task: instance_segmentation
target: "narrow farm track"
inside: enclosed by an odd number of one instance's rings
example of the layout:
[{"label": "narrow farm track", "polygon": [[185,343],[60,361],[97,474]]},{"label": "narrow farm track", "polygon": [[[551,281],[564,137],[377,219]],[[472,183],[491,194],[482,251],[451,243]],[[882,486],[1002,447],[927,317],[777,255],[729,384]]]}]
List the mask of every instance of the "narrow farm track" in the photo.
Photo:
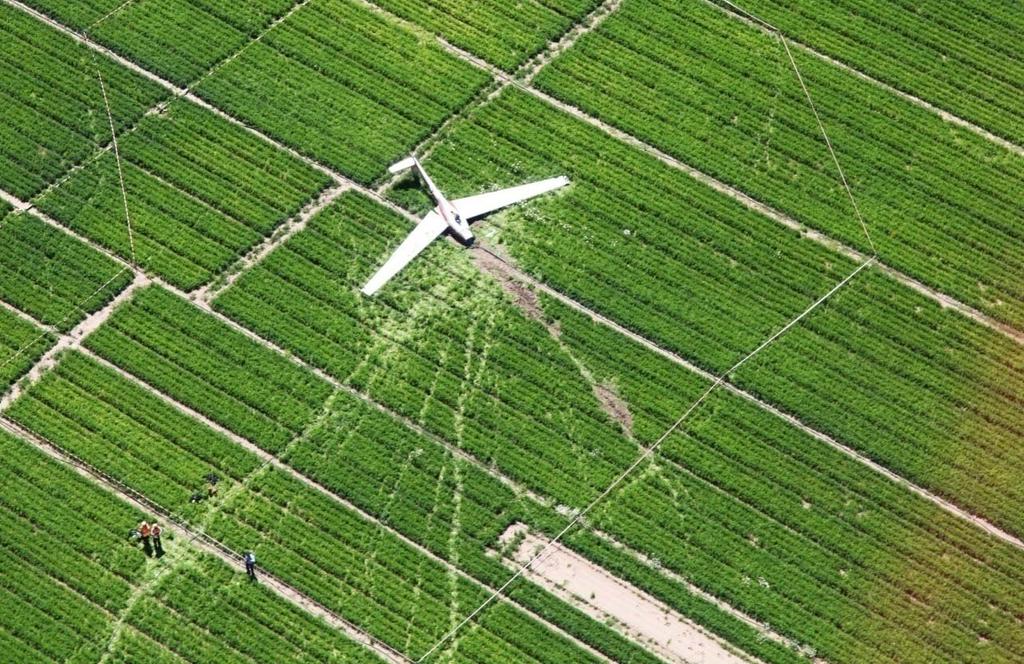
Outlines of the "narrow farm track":
[{"label": "narrow farm track", "polygon": [[[214,556],[232,567],[237,567],[242,556],[217,540],[194,530],[177,520],[173,514],[129,488],[106,476],[81,460],[5,418],[0,417],[0,427],[119,498],[139,511],[158,514],[166,524],[165,528],[176,536],[177,541],[188,543],[203,552]],[[263,571],[260,578],[261,583],[280,597],[313,615],[324,620],[331,626],[344,632],[348,637],[372,650],[386,661],[399,664],[410,660],[378,641],[314,600],[271,575]]]},{"label": "narrow farm track", "polygon": [[58,355],[67,350],[77,348],[88,334],[104,323],[118,306],[131,298],[135,291],[149,283],[149,278],[141,272],[136,271],[134,280],[103,308],[87,317],[67,334],[60,337],[56,344],[40,358],[23,379],[14,384],[0,399],[0,412],[6,410],[21,394],[25,390],[40,380],[45,373],[56,364]]},{"label": "narrow farm track", "polygon": [[[844,62],[840,61],[805,44],[787,35],[785,40],[802,51],[906,101],[936,115],[946,122],[967,130],[1015,154],[1024,156],[1024,146],[1018,145],[919,97],[877,79]],[[769,35],[783,33],[763,19],[754,20],[750,17],[754,16],[741,7],[725,0],[702,0],[708,5],[713,7],[751,27],[756,28]]]},{"label": "narrow farm track", "polygon": [[609,535],[598,530],[591,530],[592,534],[606,542],[616,549],[624,552],[639,562],[685,588],[691,593],[714,605],[726,613],[758,630],[765,638],[795,649],[800,649],[799,644],[773,630],[770,625],[760,622],[741,612],[714,596],[704,591],[673,571],[657,564],[645,555],[622,544]]},{"label": "narrow farm track", "polygon": [[211,302],[222,292],[228,288],[246,271],[261,261],[278,247],[305,228],[309,220],[325,208],[339,196],[350,189],[350,184],[342,183],[329,188],[303,208],[296,217],[285,222],[269,237],[240,259],[216,280],[192,292],[193,296],[202,302]]}]

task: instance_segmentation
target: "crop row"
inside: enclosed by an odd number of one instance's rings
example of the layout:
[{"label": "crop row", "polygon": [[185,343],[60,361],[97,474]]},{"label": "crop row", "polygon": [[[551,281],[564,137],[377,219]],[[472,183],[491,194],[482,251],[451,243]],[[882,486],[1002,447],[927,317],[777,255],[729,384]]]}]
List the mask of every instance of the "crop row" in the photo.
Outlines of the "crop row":
[{"label": "crop row", "polygon": [[[611,316],[661,344],[681,350],[713,370],[723,370],[839,280],[851,264],[812,242],[803,240],[682,173],[525,93],[510,89],[453,128],[426,163],[439,185],[454,196],[559,174],[567,174],[574,184],[565,192],[506,213],[506,228],[500,238],[520,265],[576,299]],[[600,153],[600,161],[581,157]]]},{"label": "crop row", "polygon": [[[595,513],[595,526],[801,643],[809,644],[830,662],[893,657],[903,660],[1008,660],[1021,646],[1015,620],[1020,611],[1021,554],[762,411],[734,396],[715,396],[663,445],[656,469],[639,476]],[[685,370],[620,339],[617,335],[552,302],[545,302],[546,311],[561,323],[562,339],[594,374],[615,382],[630,405],[638,430],[664,431],[689,403],[678,387],[695,381]],[[579,538],[575,543],[599,559],[614,560],[614,554],[598,542]]]},{"label": "crop row", "polygon": [[327,184],[326,177],[292,157],[269,146],[242,129],[188,102],[176,102],[161,114],[146,117],[133,132],[119,139],[131,222],[130,238],[114,154],[106,152],[41,199],[39,209],[126,259],[135,257],[141,266],[154,271],[180,287],[190,289],[209,281],[309,200]]},{"label": "crop row", "polygon": [[849,0],[817,4],[813,9],[794,2],[769,2],[754,0],[743,3],[744,7],[771,22],[791,36],[902,90],[908,91],[1019,143],[1024,142],[1024,114],[1020,112],[1024,98],[1024,62],[1011,44],[1024,28],[1020,13],[1010,6],[975,1],[952,4],[934,0],[927,2],[880,2],[876,0]]},{"label": "crop row", "polygon": [[1024,521],[1017,506],[1024,497],[1024,454],[1019,445],[1024,426],[1021,396],[1024,392],[1024,348],[905,289],[880,274],[870,273],[836,296],[833,301],[738,372],[737,382],[801,417],[806,422],[852,444],[899,473],[914,479],[1016,533],[1024,532]]},{"label": "crop row", "polygon": [[330,392],[329,384],[200,311],[189,303],[158,287],[141,291],[128,305],[118,310],[104,326],[88,339],[87,347],[233,431],[272,452],[280,451],[312,420]]},{"label": "crop row", "polygon": [[[539,87],[608,121],[770,205],[867,252],[871,251],[841,186],[814,117],[783,50],[775,40],[701,3],[627,3],[623,9],[542,72]],[[1024,183],[1024,166],[1004,150],[965,130],[952,130],[940,118],[809,55],[796,52],[796,59],[842,162],[883,260],[1013,325],[1024,321],[1024,283],[1015,277],[1024,267],[1019,251],[1023,212],[1015,202]]]},{"label": "crop row", "polygon": [[436,0],[378,0],[376,4],[443,37],[447,41],[471,52],[510,73],[525,60],[541,51],[547,43],[556,40],[599,4],[599,0],[528,0],[512,6],[497,0],[447,2]]},{"label": "crop row", "polygon": [[45,335],[37,328],[23,319],[3,308],[0,308],[0,389],[5,390],[33,365],[56,340],[50,335]]},{"label": "crop row", "polygon": [[357,4],[335,0],[315,0],[299,10],[200,85],[197,90],[200,95],[282,141],[360,181],[369,183],[381,175],[387,165],[424,139],[452,113],[466,104],[488,80],[487,75]]},{"label": "crop row", "polygon": [[11,6],[0,7],[0,188],[27,200],[110,138],[110,130],[105,118],[104,104],[98,77],[100,73],[107,87],[115,126],[121,129],[130,124],[166,93],[156,85],[102,57],[91,55],[88,49]]},{"label": "crop row", "polygon": [[[18,653],[17,661],[94,662],[101,657],[117,618],[128,608],[130,594],[142,579],[145,557],[140,549],[125,544],[126,532],[144,516],[116,498],[7,435],[0,435],[2,490],[0,494],[0,524],[4,543],[0,549],[5,572],[0,583],[5,608],[0,617],[8,643],[0,642],[5,654]],[[154,653],[160,661],[221,662],[225,661],[278,662],[298,658],[302,661],[377,661],[370,654],[333,629],[260,586],[247,583],[242,575],[211,557],[201,556],[165,576],[155,588],[142,596],[125,615],[124,631],[111,654],[114,661],[138,661],[141,653]],[[189,544],[165,538],[166,560],[177,560]]]},{"label": "crop row", "polygon": [[[501,321],[502,299],[479,300],[488,287],[459,268],[459,254],[442,246],[434,247],[373,305],[358,303],[351,291],[374,266],[374,253],[387,253],[389,216],[367,200],[352,196],[341,199],[218,299],[217,306],[313,362],[350,381],[392,409],[406,413],[454,444],[461,446],[542,493],[559,497],[558,466],[578,484],[577,500],[590,477],[602,475],[600,456],[551,459],[551,445],[526,436],[504,417],[492,424],[484,412],[496,409],[465,398],[476,386],[446,366],[446,357],[457,356],[455,367],[479,368],[485,361],[486,380],[514,411],[528,413],[558,408],[567,423],[585,427],[595,402],[588,389],[562,391],[546,377],[566,360],[540,324],[524,322],[514,333],[503,333],[500,323],[482,338],[461,340],[483,321]],[[621,496],[625,506],[600,522],[600,526],[737,604],[745,610],[843,660],[884,646],[890,636],[924,657],[972,654],[964,642],[977,644],[979,634],[999,642],[989,650],[1004,653],[1016,646],[1005,622],[1013,613],[1012,600],[998,591],[961,555],[956,574],[933,575],[934,558],[916,559],[912,550],[886,556],[886,548],[869,543],[893,526],[888,520],[878,530],[850,531],[814,514],[794,522],[804,511],[798,495],[783,502],[784,511],[768,502],[774,494],[751,494],[749,486],[721,480],[723,460],[711,452],[682,459],[683,465],[706,464],[707,474],[695,479],[672,464],[643,493]],[[670,515],[682,510],[657,492],[664,484],[694,496],[693,504],[720,505],[713,517],[693,506],[695,518],[723,527],[701,527],[702,539],[683,545],[690,529],[651,545],[643,544],[657,528],[669,528]],[[699,392],[701,382],[678,367],[665,396],[665,422],[637,421],[636,430],[652,441]],[[901,615],[921,614],[901,592],[877,593],[894,586],[934,599],[942,615],[943,634],[919,636]],[[825,463],[855,464],[762,413],[745,413],[756,432],[772,427],[773,442],[791,437],[824,451]],[[466,433],[479,418],[490,428],[490,441],[535,459],[533,467],[516,463],[512,452],[490,458]],[[756,587],[735,589],[733,569],[761,571],[787,590],[781,597]],[[978,611],[986,599],[1000,603],[988,629],[957,622],[965,607]],[[696,448],[703,451],[719,438],[736,448],[753,445],[748,431],[727,428]],[[619,467],[626,467],[636,449],[605,432],[602,451],[624,450]],[[806,494],[813,505],[836,501],[827,492],[843,491],[843,483],[821,485]],[[621,340],[608,330],[600,348],[579,349],[606,357]],[[503,356],[516,358],[515,383],[502,383]],[[779,548],[756,551],[746,538],[752,533]],[[349,342],[336,355],[328,341],[337,330]],[[890,518],[897,519],[911,497],[906,493]],[[317,325],[317,317],[331,313],[335,327]],[[735,478],[746,479],[742,464],[733,461]],[[462,402],[471,414],[463,423],[457,407]],[[793,461],[779,461],[771,472],[783,472]],[[860,626],[872,635],[860,646]],[[908,581],[903,582],[893,570],[902,566]],[[565,382],[565,371],[580,370],[567,366],[556,370]],[[737,497],[723,501],[717,488]],[[642,373],[630,383],[643,385]],[[857,547],[846,544],[856,534]],[[644,512],[643,505],[660,505]]]},{"label": "crop row", "polygon": [[115,51],[181,86],[189,84],[215,64],[239,49],[294,4],[294,0],[253,0],[243,3],[226,3],[215,0],[145,0],[129,3],[113,0],[85,0],[69,4],[60,0],[27,0],[27,4],[82,32]]},{"label": "crop row", "polygon": [[[813,318],[830,321],[827,339],[802,343],[801,361],[785,350],[806,334],[784,338],[760,357],[781,359],[755,376],[746,366],[744,386],[833,433],[839,440],[907,473],[908,477],[1014,530],[1021,526],[1010,499],[998,495],[1020,485],[1019,473],[998,460],[1016,458],[1012,432],[1021,430],[1013,386],[1019,384],[1020,348],[1000,335],[870,271],[847,285],[838,299],[853,298],[858,309],[826,304]],[[844,258],[806,249],[807,242],[779,230],[768,244],[755,236],[769,221],[752,219],[746,232],[720,223],[717,231],[726,238],[741,235],[754,243],[750,257],[772,250],[778,255],[762,257],[746,282],[729,283],[726,276],[697,281],[672,265],[659,262],[645,235],[658,204],[681,215],[694,205],[686,195],[664,190],[661,201],[646,202],[643,221],[631,221],[629,237],[614,238],[625,217],[583,217],[585,199],[628,179],[624,174],[609,173],[604,182],[591,182],[586,172],[577,172],[573,189],[536,213],[512,213],[503,237],[514,257],[541,279],[654,341],[717,373],[742,358],[833,284],[820,285],[815,293],[808,275],[835,281],[850,269]],[[518,93],[498,99],[451,132],[428,165],[443,185],[456,179],[513,182],[512,167],[479,166],[468,155],[485,153],[491,163],[505,162],[533,174],[528,158],[556,161],[561,153],[569,170],[573,153],[601,154],[606,164],[613,150],[586,144],[591,128],[548,111],[538,102]],[[692,253],[695,263],[729,263],[724,240],[702,247],[695,228],[681,225],[657,229],[664,252]],[[695,333],[685,325],[688,318],[709,310],[716,312],[714,331]],[[647,168],[631,179],[651,180],[658,171],[653,160],[634,157]],[[795,294],[774,306],[775,325],[763,311],[791,289],[804,294],[802,303]],[[495,135],[508,134],[523,145],[495,150]],[[738,339],[722,351],[708,345],[713,334]],[[990,492],[971,478],[990,477],[998,488]],[[976,463],[993,470],[972,474],[966,467]],[[778,389],[780,381],[799,382],[799,389]],[[847,396],[858,398],[858,407],[847,407]],[[644,283],[650,283],[653,296],[644,297]],[[993,462],[975,459],[995,451]],[[969,436],[953,425],[966,424]],[[738,252],[733,260],[748,260]],[[664,311],[664,324],[655,316]]]},{"label": "crop row", "polygon": [[[192,520],[208,509],[206,532],[237,550],[253,549],[265,568],[394,647],[412,655],[421,653],[448,628],[454,608],[482,601],[485,591],[455,576],[378,525],[370,523],[332,499],[275,470],[251,475],[259,460],[197,422],[181,416],[170,405],[146,401],[152,397],[120,376],[93,365],[92,361],[73,354],[64,358],[68,368],[60,367],[35,386],[8,412],[12,418],[140,492],[167,501],[164,506]],[[460,641],[459,650],[477,661],[502,661],[502,653],[521,648],[522,661],[588,661],[586,656],[518,611],[492,610],[472,636]],[[220,499],[207,500],[198,508],[190,506],[186,492],[160,488],[162,483],[185,487],[203,467],[182,461],[190,447],[226,459],[215,469],[227,475]],[[174,629],[173,622],[157,614],[140,623],[139,629],[149,634]],[[81,395],[55,392],[71,375],[89,386]],[[237,491],[230,491],[232,473],[250,475],[249,482]],[[80,415],[88,419],[95,433],[65,423]],[[175,436],[157,435],[156,427],[174,428]],[[142,420],[134,430],[127,430],[125,420]],[[58,403],[48,401],[51,396],[65,397]],[[148,434],[141,428],[146,423],[152,428]]]},{"label": "crop row", "polygon": [[[270,451],[279,452],[307,424],[326,396],[326,384],[160,288],[143,290],[86,341],[89,348]],[[330,427],[315,428],[287,456],[294,467],[483,581],[501,584],[505,570],[484,555],[499,533],[517,517],[504,507],[514,496],[490,479],[484,484],[481,470],[452,468],[446,452],[436,445],[425,455],[423,441],[388,416],[343,394],[337,397],[371,419],[360,433],[358,422],[334,416]],[[124,382],[73,354],[12,408],[12,417],[48,436],[60,434],[57,422],[86,413],[105,413],[116,403],[128,416],[107,415],[104,419],[149,418],[148,410],[167,411],[138,388],[118,387],[126,396],[94,405],[85,402],[88,382],[111,383],[105,394]],[[208,448],[215,468],[232,475],[249,469],[223,450],[224,443],[185,429],[176,435],[133,434],[143,451],[176,460],[162,464],[156,476],[170,475],[169,481],[146,482],[147,470],[152,463],[131,445],[120,459],[110,461],[119,478],[132,481],[155,497],[164,495],[168,506],[182,505],[196,478],[205,474],[196,461],[177,460]],[[631,647],[542,591],[531,591],[525,601],[597,647],[614,652],[629,652]],[[68,445],[92,449],[110,444],[109,436],[93,444],[97,437],[78,432]],[[53,413],[65,402],[73,405],[62,418]],[[379,447],[385,443],[401,450],[401,458]],[[480,485],[476,497],[465,494],[469,485]],[[494,433],[482,429],[474,435],[481,440]],[[351,442],[338,449],[338,436]],[[73,390],[64,383],[79,382]],[[137,399],[146,402],[128,408]],[[394,493],[381,489],[393,485]]]},{"label": "crop row", "polygon": [[[154,591],[135,605],[126,620],[139,634],[138,641],[161,644],[183,660],[193,662],[253,661],[258,662],[380,662],[371,652],[349,640],[337,630],[312,617],[302,609],[287,603],[258,584],[249,583],[242,575],[212,558],[203,557],[193,565],[183,565],[161,581]],[[112,660],[139,661],[134,644],[125,644]]]},{"label": "crop row", "polygon": [[132,276],[113,261],[29,214],[18,214],[0,218],[0,298],[43,323],[55,326],[62,331],[70,330],[86,315],[102,307],[130,282]]},{"label": "crop row", "polygon": [[214,0],[163,0],[135,2],[97,26],[92,32],[96,39],[149,69],[182,86],[192,83],[217,63],[240,49],[276,18],[285,13],[296,0],[261,0],[242,3],[225,3]]},{"label": "crop row", "polygon": [[[497,462],[511,476],[568,504],[581,506],[629,462],[633,450],[593,402],[589,387],[544,328],[526,321],[516,309],[505,306],[501,290],[484,279],[452,248],[438,245],[396,280],[396,286],[373,303],[365,303],[355,289],[389,250],[386,245],[408,231],[404,219],[360,195],[346,195],[220,297],[214,306],[340,379],[470,451],[486,463]],[[551,403],[573,404],[555,413]],[[450,307],[452,300],[465,303],[463,307]],[[401,288],[401,281],[419,286]]]}]

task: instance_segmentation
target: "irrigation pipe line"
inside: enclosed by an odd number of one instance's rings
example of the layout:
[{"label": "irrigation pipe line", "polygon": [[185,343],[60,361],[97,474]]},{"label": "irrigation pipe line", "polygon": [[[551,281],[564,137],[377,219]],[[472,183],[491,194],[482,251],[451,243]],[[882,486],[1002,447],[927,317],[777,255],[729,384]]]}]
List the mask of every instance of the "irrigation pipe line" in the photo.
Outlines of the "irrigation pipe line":
[{"label": "irrigation pipe line", "polygon": [[856,217],[864,233],[871,250],[873,258],[877,258],[878,252],[872,240],[866,224],[836,153],[810,93],[788,44],[788,41],[781,30],[762,18],[737,5],[730,0],[718,0],[725,4],[775,33],[779,38],[802,90],[808,102],[848,197],[852,205]]},{"label": "irrigation pipe line", "polygon": [[784,334],[853,279],[858,274],[876,261],[876,257],[872,257],[860,265],[831,289],[767,339],[737,362],[718,376],[710,385],[656,441],[642,451],[635,461],[623,471],[594,499],[582,510],[537,553],[517,569],[515,573],[457,625],[443,636],[425,653],[416,662],[423,662],[501,594],[528,569],[535,563],[543,560],[553,552],[555,546],[567,532],[583,520],[590,511],[601,502],[661,446],[663,442],[682,425],[685,420],[719,387],[725,382],[726,378]]}]

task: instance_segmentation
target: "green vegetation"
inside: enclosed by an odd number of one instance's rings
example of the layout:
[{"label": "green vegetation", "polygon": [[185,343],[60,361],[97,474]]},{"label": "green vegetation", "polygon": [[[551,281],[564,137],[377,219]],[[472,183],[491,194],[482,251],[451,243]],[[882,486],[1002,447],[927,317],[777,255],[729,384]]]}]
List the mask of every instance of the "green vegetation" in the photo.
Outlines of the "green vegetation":
[{"label": "green vegetation", "polygon": [[[575,154],[602,154],[602,161],[574,172],[574,185],[566,194],[508,213],[501,238],[518,262],[547,283],[715,373],[725,370],[809,305],[853,268],[847,260],[748,212],[724,213],[719,222],[700,215],[693,221],[681,215],[698,214],[706,197],[724,206],[726,199],[686,177],[519,93],[512,93],[479,110],[434,151],[429,167],[441,183],[512,182],[549,171],[558,159],[572,172]],[[825,342],[800,342],[802,327],[785,337],[779,347],[806,346],[800,361],[773,348],[756,359],[781,358],[756,376],[745,366],[743,385],[791,413],[796,413],[915,481],[1018,533],[1024,525],[1012,506],[1024,471],[1012,440],[1023,429],[1013,394],[1022,363],[1020,346],[958,314],[942,311],[936,304],[881,275],[870,272],[859,276],[814,316],[829,323]],[[647,169],[631,177],[608,169],[617,149]],[[491,152],[480,166],[466,155],[483,153],[500,136],[508,149]],[[689,185],[693,192],[671,190],[669,175]],[[590,200],[609,201],[592,216]],[[855,302],[837,319],[840,302]],[[629,188],[642,189],[644,196],[629,193]],[[633,209],[614,210],[628,201]],[[695,268],[702,276],[687,276]]]},{"label": "green vegetation", "polygon": [[917,1],[913,5],[865,0],[817,3],[813,7],[799,3],[750,0],[741,4],[796,39],[882,81],[920,97],[1020,144],[1024,139],[1024,62],[1013,45],[1024,30],[1024,16],[1011,4],[972,1],[952,3],[935,0]]},{"label": "green vegetation", "polygon": [[54,343],[55,339],[22,318],[4,308],[0,308],[0,390],[4,391],[30,368]]},{"label": "green vegetation", "polygon": [[[12,419],[134,489],[154,498],[166,509],[204,527],[207,533],[237,550],[254,549],[262,567],[326,605],[381,640],[411,656],[420,654],[449,627],[452,610],[482,602],[486,592],[446,570],[378,525],[369,522],[345,506],[281,472],[261,465],[256,457],[114,373],[77,354],[71,354],[7,412]],[[475,661],[502,661],[502,652],[519,652],[529,661],[589,661],[588,657],[519,612],[498,604],[483,615],[479,627],[459,641],[458,650]],[[218,496],[195,505],[190,502],[191,487],[201,486],[204,476],[213,470],[225,476]],[[151,615],[151,629],[174,630],[176,626]]]},{"label": "green vegetation", "polygon": [[131,273],[115,262],[30,214],[13,214],[0,218],[0,298],[43,323],[57,327],[61,331],[70,330],[88,314],[101,308],[132,281]]},{"label": "green vegetation", "polygon": [[[841,185],[814,118],[779,41],[702,3],[624,1],[622,9],[542,72],[537,86],[619,127],[769,205],[862,250],[870,250]],[[1024,322],[1024,255],[1017,249],[1024,238],[1024,208],[1019,203],[1024,186],[1024,160],[968,131],[954,128],[937,116],[796,49],[793,53],[841,160],[883,261],[1015,326]]]},{"label": "green vegetation", "polygon": [[110,132],[98,77],[101,73],[108,92],[115,126],[120,130],[130,125],[166,93],[162,88],[100,56],[17,9],[4,5],[0,7],[0,168],[0,188],[26,200],[34,196],[101,145],[109,142]]},{"label": "green vegetation", "polygon": [[1024,516],[1018,508],[1024,498],[1024,451],[1019,443],[1024,424],[1021,396],[1024,392],[1024,347],[905,288],[877,272],[870,272],[851,284],[784,337],[744,366],[734,377],[739,384],[800,417],[804,422],[860,449],[890,469],[921,484],[1017,534],[1024,533]]},{"label": "green vegetation", "polygon": [[376,4],[441,36],[454,45],[465,49],[511,73],[528,58],[542,51],[549,42],[555,41],[578,21],[600,4],[600,0],[528,0],[511,4],[497,0],[447,2],[443,0],[378,0]]},{"label": "green vegetation", "polygon": [[[99,487],[4,433],[0,433],[0,560],[4,567],[0,588],[5,608],[0,613],[0,653],[18,653],[18,661],[98,662],[108,650],[112,661],[207,662],[244,661],[270,664],[283,661],[324,662],[370,662],[379,660],[334,630],[222,564],[167,534],[164,545],[168,555],[159,560],[147,559],[140,548],[126,543],[127,530],[146,517]],[[153,590],[144,587],[163,573]]]},{"label": "green vegetation", "polygon": [[218,298],[215,306],[255,331],[470,452],[485,463],[497,463],[511,477],[566,504],[580,507],[601,490],[632,457],[632,448],[592,400],[591,389],[546,330],[507,305],[502,290],[475,271],[465,254],[438,242],[403,273],[388,292],[369,302],[355,290],[408,230],[408,221],[365,197],[348,193]]},{"label": "green vegetation", "polygon": [[244,2],[221,2],[217,0],[140,0],[132,3],[97,26],[93,33],[96,38],[132,60],[181,86],[194,82],[216,64],[242,48],[294,4],[295,0],[248,0]]},{"label": "green vegetation", "polygon": [[[718,392],[663,444],[656,461],[640,471],[592,516],[594,526],[797,641],[812,645],[827,661],[856,661],[895,657],[903,661],[1011,661],[1021,646],[1016,620],[1024,577],[1023,553],[991,537],[740,398]],[[662,434],[705,383],[696,376],[547,299],[544,308],[560,325],[563,341],[596,377],[615,384],[632,411],[637,433],[644,442]],[[574,544],[628,577],[638,564],[593,537],[574,537]],[[651,591],[684,610],[675,599],[653,586]],[[645,585],[641,573],[634,582]]]},{"label": "green vegetation", "polygon": [[115,312],[106,325],[87,340],[88,348],[229,429],[273,453],[280,451],[311,422],[330,393],[330,386],[323,380],[200,311],[189,303],[158,287],[152,287],[137,294],[129,304]]},{"label": "green vegetation", "polygon": [[522,267],[557,289],[661,344],[679,351],[714,371],[723,371],[850,272],[853,264],[828,250],[785,229],[680,172],[525,93],[511,88],[452,128],[425,164],[440,186],[454,196],[564,173],[573,181],[569,189],[501,214],[502,231],[498,238]]},{"label": "green vegetation", "polygon": [[114,155],[108,150],[38,202],[40,209],[126,259],[131,259],[133,242],[138,263],[185,290],[200,286],[222,271],[288,217],[293,216],[328,183],[328,177],[211,112],[189,103],[178,101],[163,112],[144,118],[134,132],[119,139],[132,224],[130,240]]},{"label": "green vegetation", "polygon": [[201,84],[197,91],[205,98],[289,145],[365,184],[383,175],[386,167],[436,130],[448,116],[465,105],[488,80],[488,75],[442,51],[437,45],[409,33],[366,8],[340,0],[313,0]]}]

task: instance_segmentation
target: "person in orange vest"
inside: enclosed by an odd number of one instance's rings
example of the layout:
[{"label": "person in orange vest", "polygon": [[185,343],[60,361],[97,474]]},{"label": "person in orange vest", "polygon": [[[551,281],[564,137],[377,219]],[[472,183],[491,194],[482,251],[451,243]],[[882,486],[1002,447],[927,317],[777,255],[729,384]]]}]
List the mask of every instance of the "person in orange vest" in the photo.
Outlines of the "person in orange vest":
[{"label": "person in orange vest", "polygon": [[147,555],[152,555],[152,551],[150,543],[151,529],[150,525],[144,521],[139,525],[138,531],[143,544],[144,550]]}]

